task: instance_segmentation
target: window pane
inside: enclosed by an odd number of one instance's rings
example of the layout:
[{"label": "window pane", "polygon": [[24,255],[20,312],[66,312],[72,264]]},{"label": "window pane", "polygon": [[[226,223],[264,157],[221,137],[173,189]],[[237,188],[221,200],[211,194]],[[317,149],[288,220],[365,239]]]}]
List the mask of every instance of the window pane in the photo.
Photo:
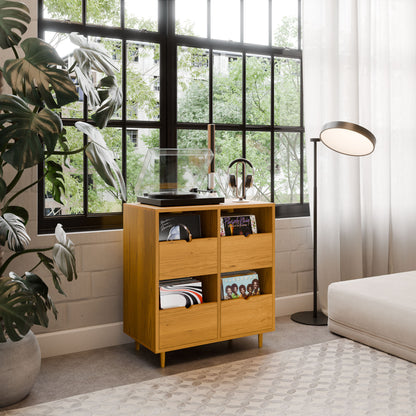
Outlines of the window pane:
[{"label": "window pane", "polygon": [[240,0],[211,0],[211,38],[217,39],[235,41],[240,42]]},{"label": "window pane", "polygon": [[207,37],[207,0],[175,0],[176,34],[185,35]]},{"label": "window pane", "polygon": [[[186,170],[182,167],[183,171],[178,173],[178,188],[188,192],[190,188],[195,187],[202,191],[206,191],[208,183],[207,181],[208,167],[202,171],[195,165],[187,166]],[[177,147],[181,149],[207,149],[208,145],[208,135],[207,130],[194,130],[185,129],[177,131],[178,140],[177,143]]]},{"label": "window pane", "polygon": [[[69,156],[66,160],[61,156],[55,155],[47,159],[57,163],[62,167],[65,180],[65,186],[66,192],[61,197],[63,204],[60,204],[52,198],[52,186],[49,181],[45,181],[45,216],[67,215],[74,214],[83,214],[83,151]],[[65,127],[66,133],[67,145],[70,150],[75,150],[83,147],[83,134],[74,127]],[[58,144],[56,150],[63,150]]]},{"label": "window pane", "polygon": [[300,203],[300,133],[295,133],[283,132],[275,134],[275,202],[279,204],[292,203]]},{"label": "window pane", "polygon": [[159,99],[160,101],[160,58],[159,45],[140,42],[127,42],[127,54],[128,58],[126,95],[127,99],[127,120],[158,120],[160,116]]},{"label": "window pane", "polygon": [[125,0],[125,26],[128,28],[141,30],[156,31],[158,30],[158,0]]},{"label": "window pane", "polygon": [[245,0],[244,19],[244,42],[249,43],[265,45],[269,45],[269,26],[268,21],[269,11],[268,0]]},{"label": "window pane", "polygon": [[229,186],[228,173],[228,170],[229,165],[233,160],[242,156],[242,132],[226,131],[220,131],[216,130],[215,143],[215,184],[216,182],[215,189],[219,195],[223,195],[227,198],[234,198],[233,191]]},{"label": "window pane", "polygon": [[82,9],[81,0],[74,0],[65,3],[65,7],[62,7],[62,0],[44,0],[43,7],[43,17],[51,19],[61,20],[73,22],[82,22]]},{"label": "window pane", "polygon": [[[159,143],[160,137],[158,129],[135,129],[127,129],[127,140],[126,144],[127,150],[127,179],[126,183],[127,191],[127,202],[137,202],[135,189],[137,185],[137,181],[142,168],[143,162],[148,148],[159,147]],[[145,185],[142,186],[146,189]]]},{"label": "window pane", "polygon": [[299,126],[301,121],[300,118],[301,79],[301,66],[299,60],[282,58],[276,58],[274,67],[275,73],[275,91],[274,95],[275,105],[275,124],[286,126]]},{"label": "window pane", "polygon": [[246,112],[247,124],[252,125],[265,125],[270,123],[271,94],[270,59],[269,57],[261,56],[247,56],[246,75]]},{"label": "window pane", "polygon": [[[69,34],[60,33],[52,32],[45,32],[45,40],[49,43],[55,48],[59,55],[64,61],[66,65],[67,69],[71,67],[74,62],[73,53],[71,52],[75,49],[75,45],[71,42],[69,38]],[[65,105],[61,110],[61,114],[62,118],[83,118],[83,92],[80,87],[74,73],[70,73],[71,77],[76,86],[77,92],[79,97],[79,101]]]},{"label": "window pane", "polygon": [[185,122],[190,122],[207,123],[209,111],[209,86],[208,63],[209,59],[207,51],[203,49],[182,47],[178,47],[178,83],[177,87],[178,95],[177,103],[178,109],[178,121]]},{"label": "window pane", "polygon": [[[120,212],[122,205],[121,200],[118,199],[114,189],[106,184],[96,172],[89,162],[88,171],[88,213]],[[105,128],[100,130],[108,147],[112,153],[121,170],[122,140],[122,134],[121,129],[113,128]]]},{"label": "window pane", "polygon": [[237,53],[214,51],[213,95],[213,118],[215,123],[223,123],[236,124],[242,122],[242,55]]},{"label": "window pane", "polygon": [[208,134],[206,130],[197,130],[186,129],[182,130],[178,130],[177,135],[177,147],[182,149],[186,148],[197,149],[206,149],[208,146]]},{"label": "window pane", "polygon": [[271,139],[270,132],[247,132],[246,137],[246,152],[247,158],[253,165],[255,170],[253,187],[247,190],[247,198],[256,200],[269,201],[271,200],[271,160],[270,156],[271,152]]},{"label": "window pane", "polygon": [[[122,45],[121,40],[110,39],[106,38],[94,38],[96,37],[88,39],[91,41],[97,43],[101,46],[105,48],[112,59],[113,66],[118,69],[114,70],[117,83],[119,87],[121,86],[122,70]],[[92,80],[95,86],[99,85],[101,79],[105,77],[105,73],[99,73],[93,70],[92,73]],[[89,102],[89,119],[97,111],[97,107],[93,106]],[[115,113],[114,113],[111,119],[114,120],[121,119],[121,108]]]},{"label": "window pane", "polygon": [[298,41],[298,0],[274,0],[272,3],[272,17],[273,39],[273,44],[274,46],[298,49],[299,48]]},{"label": "window pane", "polygon": [[94,24],[102,26],[106,25],[109,26],[120,27],[120,0],[86,0],[87,4],[86,9],[86,17],[87,23]]}]

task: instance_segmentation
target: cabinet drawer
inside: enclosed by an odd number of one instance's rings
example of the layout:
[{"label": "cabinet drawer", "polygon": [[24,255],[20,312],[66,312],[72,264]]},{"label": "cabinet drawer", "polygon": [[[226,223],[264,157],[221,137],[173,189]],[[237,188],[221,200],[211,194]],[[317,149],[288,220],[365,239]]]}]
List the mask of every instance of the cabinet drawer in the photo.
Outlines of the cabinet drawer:
[{"label": "cabinet drawer", "polygon": [[217,238],[202,238],[200,239],[195,239],[189,242],[183,240],[175,241],[159,242],[160,252],[160,280],[179,277],[185,277],[212,274],[217,273]]},{"label": "cabinet drawer", "polygon": [[217,338],[217,303],[211,302],[198,305],[194,305],[189,308],[179,308],[164,310],[160,310],[160,334],[159,343],[160,349],[180,347],[189,344],[198,343],[213,340]]},{"label": "cabinet drawer", "polygon": [[272,233],[266,233],[262,234],[251,234],[246,237],[244,236],[233,236],[221,237],[220,243],[221,245],[221,272],[271,267],[273,263],[273,258],[274,254],[272,250],[273,244],[272,240],[273,236]]},{"label": "cabinet drawer", "polygon": [[242,335],[250,333],[259,333],[265,331],[269,331],[274,330],[273,297],[270,293],[265,295],[253,296],[246,299],[238,299],[221,301],[221,337],[229,337],[237,335]]}]

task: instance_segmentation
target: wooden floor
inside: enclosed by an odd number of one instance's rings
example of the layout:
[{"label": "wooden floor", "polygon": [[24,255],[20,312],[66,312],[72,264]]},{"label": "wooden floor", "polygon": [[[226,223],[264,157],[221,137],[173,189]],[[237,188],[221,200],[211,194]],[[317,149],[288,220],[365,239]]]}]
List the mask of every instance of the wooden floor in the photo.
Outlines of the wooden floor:
[{"label": "wooden floor", "polygon": [[277,318],[275,332],[263,334],[263,347],[259,350],[257,336],[249,337],[197,347],[166,353],[166,368],[160,368],[159,356],[154,354],[143,347],[136,351],[134,342],[124,345],[45,359],[42,362],[41,372],[31,393],[25,400],[9,408],[18,408],[84,393],[100,390],[111,387],[133,383],[191,370],[248,358],[256,356],[318,343],[338,338],[329,332],[328,327],[316,327],[298,324],[292,321],[287,317]]}]

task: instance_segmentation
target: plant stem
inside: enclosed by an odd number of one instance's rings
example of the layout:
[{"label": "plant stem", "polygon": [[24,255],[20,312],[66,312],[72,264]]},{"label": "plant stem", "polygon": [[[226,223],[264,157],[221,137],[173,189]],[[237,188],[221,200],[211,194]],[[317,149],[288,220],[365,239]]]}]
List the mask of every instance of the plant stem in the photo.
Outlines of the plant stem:
[{"label": "plant stem", "polygon": [[2,212],[5,212],[7,208],[13,200],[28,189],[29,189],[40,182],[44,179],[46,175],[44,174],[43,176],[36,181],[28,185],[19,191],[14,194],[4,205]]},{"label": "plant stem", "polygon": [[[36,265],[29,270],[29,273],[33,272],[41,263],[42,265],[42,260],[40,260]],[[39,251],[38,249],[37,251]]]},{"label": "plant stem", "polygon": [[17,252],[9,257],[0,268],[0,276],[2,276],[9,265],[14,259],[24,254],[32,253],[37,252],[42,252],[49,251],[53,249],[53,247],[54,246],[42,249],[32,249],[24,250],[20,252]]},{"label": "plant stem", "polygon": [[49,154],[51,155],[70,155],[79,153],[84,151],[86,147],[86,146],[83,147],[75,150],[69,151],[54,151]]},{"label": "plant stem", "polygon": [[19,59],[19,56],[16,49],[14,45],[11,46],[11,47],[16,58],[17,59]]},{"label": "plant stem", "polygon": [[21,170],[17,172],[17,173],[13,179],[7,187],[6,192],[7,193],[8,193],[13,189],[20,179],[24,171],[25,170]]}]

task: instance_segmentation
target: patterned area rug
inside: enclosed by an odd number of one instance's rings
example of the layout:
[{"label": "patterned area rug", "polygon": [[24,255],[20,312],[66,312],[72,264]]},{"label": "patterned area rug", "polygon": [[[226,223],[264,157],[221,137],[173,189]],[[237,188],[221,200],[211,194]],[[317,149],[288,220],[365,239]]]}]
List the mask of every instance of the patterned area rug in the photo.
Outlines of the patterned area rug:
[{"label": "patterned area rug", "polygon": [[357,416],[365,415],[390,416],[416,416],[416,365],[346,339],[340,339],[328,342],[244,360],[114,388],[2,413],[3,416],[60,416],[64,415],[79,416],[112,416],[151,415],[174,416],[178,415],[195,416],[239,415],[244,416],[282,415],[295,416],[302,415],[336,416],[340,415]]}]

